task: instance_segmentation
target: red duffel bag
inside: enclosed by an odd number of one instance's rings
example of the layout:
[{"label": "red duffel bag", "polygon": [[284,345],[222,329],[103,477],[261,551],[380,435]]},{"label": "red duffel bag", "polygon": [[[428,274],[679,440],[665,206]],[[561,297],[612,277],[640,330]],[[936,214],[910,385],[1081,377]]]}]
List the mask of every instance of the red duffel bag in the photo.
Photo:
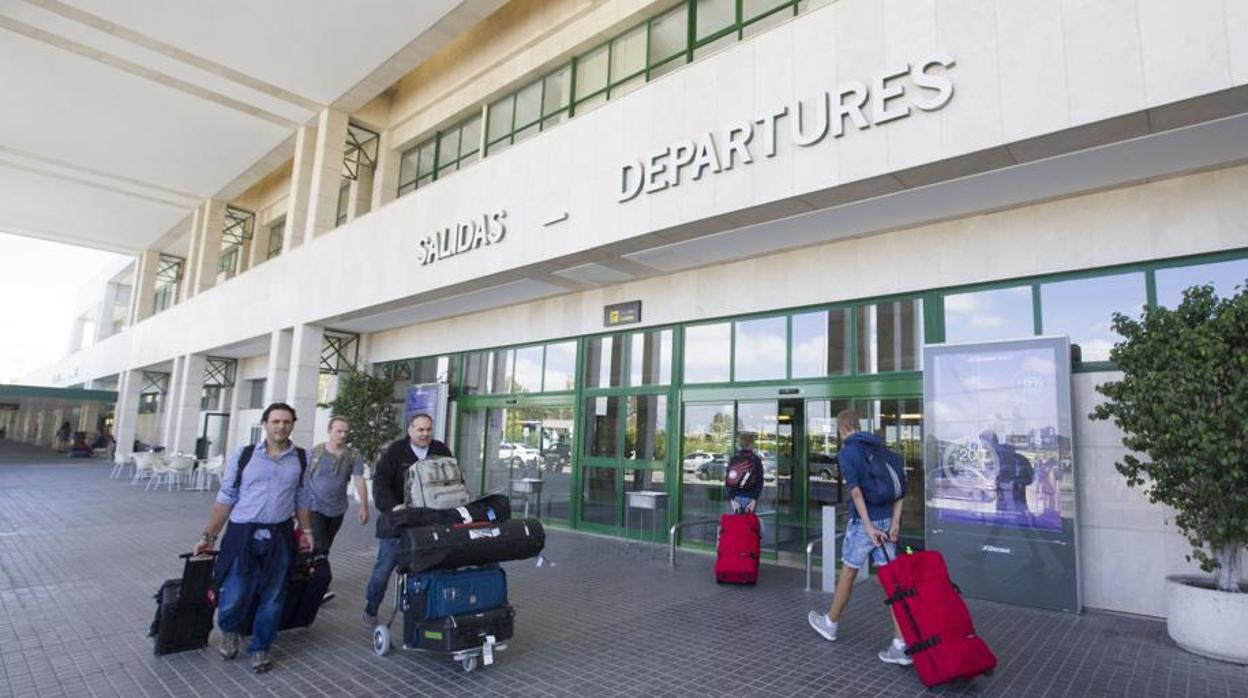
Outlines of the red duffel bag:
[{"label": "red duffel bag", "polygon": [[957,680],[968,681],[982,674],[989,674],[997,665],[997,659],[982,639],[976,634],[969,611],[959,591],[950,578],[943,556],[934,550],[900,555],[878,570],[878,577],[886,595],[885,603],[889,605],[907,644],[907,654],[911,656],[920,679],[928,688]]}]

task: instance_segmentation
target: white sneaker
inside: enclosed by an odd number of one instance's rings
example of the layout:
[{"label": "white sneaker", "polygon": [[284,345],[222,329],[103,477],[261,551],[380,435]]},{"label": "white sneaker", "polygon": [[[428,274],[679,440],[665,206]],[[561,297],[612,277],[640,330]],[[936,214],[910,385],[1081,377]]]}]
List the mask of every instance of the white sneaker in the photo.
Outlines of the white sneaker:
[{"label": "white sneaker", "polygon": [[894,639],[886,649],[878,653],[879,659],[884,662],[904,666],[908,666],[913,664],[913,659],[906,654],[906,646],[904,642]]},{"label": "white sneaker", "polygon": [[810,611],[808,615],[808,622],[811,627],[826,640],[833,641],[837,640],[838,623],[830,621],[826,614],[816,611]]}]

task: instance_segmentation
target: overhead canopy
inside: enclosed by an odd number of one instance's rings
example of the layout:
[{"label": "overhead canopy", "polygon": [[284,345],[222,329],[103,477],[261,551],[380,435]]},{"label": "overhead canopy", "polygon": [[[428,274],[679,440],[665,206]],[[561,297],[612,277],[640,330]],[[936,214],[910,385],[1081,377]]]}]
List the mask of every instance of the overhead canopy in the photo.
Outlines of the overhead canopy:
[{"label": "overhead canopy", "polygon": [[118,394],[114,391],[74,389],[70,388],[56,388],[36,386],[0,384],[0,411],[37,411],[76,408],[92,402],[110,406],[116,403]]}]

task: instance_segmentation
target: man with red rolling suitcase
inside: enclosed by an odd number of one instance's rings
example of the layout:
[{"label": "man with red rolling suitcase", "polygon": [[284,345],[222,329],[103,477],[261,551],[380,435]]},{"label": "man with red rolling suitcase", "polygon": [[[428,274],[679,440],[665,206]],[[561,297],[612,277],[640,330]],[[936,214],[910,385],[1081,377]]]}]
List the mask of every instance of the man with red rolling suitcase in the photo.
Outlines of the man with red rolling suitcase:
[{"label": "man with red rolling suitcase", "polygon": [[[900,457],[888,448],[878,436],[859,430],[859,417],[853,410],[847,409],[837,414],[838,433],[841,441],[839,460],[841,472],[852,501],[842,549],[842,566],[831,607],[826,615],[818,611],[808,613],[808,623],[825,640],[836,641],[841,616],[849,601],[858,572],[867,562],[868,555],[873,557],[877,567],[884,567],[895,555],[895,543],[898,539],[905,487],[905,474]],[[894,620],[894,634],[891,644],[878,654],[881,661],[906,666],[913,664],[900,629]]]},{"label": "man with red rolling suitcase", "polygon": [[738,450],[729,462],[725,477],[725,489],[733,512],[721,516],[715,573],[717,583],[724,583],[752,585],[757,583],[761,545],[761,523],[755,512],[758,500],[763,491],[764,467],[761,459],[754,449],[755,435],[751,432],[741,432],[738,437]]}]

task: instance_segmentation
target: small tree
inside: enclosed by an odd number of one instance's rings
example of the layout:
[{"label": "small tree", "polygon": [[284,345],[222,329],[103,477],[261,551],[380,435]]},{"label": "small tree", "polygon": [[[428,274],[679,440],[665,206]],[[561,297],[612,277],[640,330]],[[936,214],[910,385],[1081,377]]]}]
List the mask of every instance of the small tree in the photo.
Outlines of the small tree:
[{"label": "small tree", "polygon": [[1218,299],[1211,285],[1188,288],[1178,309],[1146,308],[1140,321],[1115,313],[1112,326],[1123,338],[1111,351],[1110,358],[1123,373],[1122,379],[1096,387],[1110,400],[1096,407],[1089,417],[1098,420],[1111,420],[1126,433],[1122,443],[1131,451],[1114,467],[1127,478],[1128,486],[1144,488],[1151,502],[1164,504],[1176,509],[1175,523],[1192,546],[1188,560],[1195,558],[1205,572],[1213,572],[1218,590],[1239,592],[1240,550],[1248,540],[1248,288],[1231,298]]},{"label": "small tree", "polygon": [[360,451],[368,463],[375,462],[385,444],[395,436],[399,429],[392,404],[393,387],[390,381],[355,369],[340,374],[339,389],[336,398],[328,403],[331,414],[347,418],[350,422],[350,444]]}]

